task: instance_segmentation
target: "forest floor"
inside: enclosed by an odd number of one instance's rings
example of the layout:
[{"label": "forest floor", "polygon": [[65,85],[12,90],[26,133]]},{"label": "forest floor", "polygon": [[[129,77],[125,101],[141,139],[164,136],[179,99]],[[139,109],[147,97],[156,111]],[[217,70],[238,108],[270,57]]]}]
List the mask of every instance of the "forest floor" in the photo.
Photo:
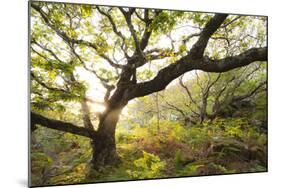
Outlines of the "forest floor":
[{"label": "forest floor", "polygon": [[137,179],[148,179],[173,177],[239,173],[252,172],[262,172],[267,171],[267,136],[262,130],[250,124],[250,122],[242,118],[230,118],[226,119],[217,119],[211,122],[206,122],[201,125],[197,125],[186,127],[177,122],[162,121],[160,125],[160,132],[157,126],[153,122],[148,126],[135,126],[126,131],[121,127],[116,134],[117,150],[121,160],[120,164],[116,166],[107,166],[97,172],[91,169],[90,161],[92,156],[89,140],[69,133],[63,133],[41,127],[37,130],[33,136],[32,153],[32,181],[34,185],[70,184],[77,183],[96,182],[117,181]]}]

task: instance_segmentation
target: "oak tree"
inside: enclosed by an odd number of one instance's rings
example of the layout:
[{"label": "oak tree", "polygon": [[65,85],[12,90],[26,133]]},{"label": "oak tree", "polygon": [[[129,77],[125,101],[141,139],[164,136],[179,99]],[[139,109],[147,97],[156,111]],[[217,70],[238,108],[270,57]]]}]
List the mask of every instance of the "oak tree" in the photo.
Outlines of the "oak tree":
[{"label": "oak tree", "polygon": [[[90,138],[93,146],[93,166],[97,169],[104,165],[115,164],[118,160],[115,141],[115,129],[123,108],[131,101],[136,98],[146,96],[165,89],[172,81],[194,70],[200,70],[205,72],[222,73],[240,67],[246,66],[257,61],[267,62],[267,53],[265,27],[266,19],[262,17],[204,13],[194,13],[153,9],[144,9],[82,5],[54,3],[31,2],[31,35],[30,39],[31,63],[31,129],[35,131],[37,125]],[[88,85],[81,78],[81,70],[89,72],[95,76],[94,85],[98,79],[100,85],[104,87],[104,94],[103,101],[97,101],[87,95]],[[49,116],[47,112],[57,112],[68,108],[66,104],[73,101],[80,104],[81,112],[76,118],[81,119],[83,126],[79,126],[73,121],[67,121],[63,114],[59,117]],[[101,113],[92,113],[89,109],[89,102],[98,105],[102,104],[105,108]],[[93,117],[98,121],[96,126],[93,122]]]}]

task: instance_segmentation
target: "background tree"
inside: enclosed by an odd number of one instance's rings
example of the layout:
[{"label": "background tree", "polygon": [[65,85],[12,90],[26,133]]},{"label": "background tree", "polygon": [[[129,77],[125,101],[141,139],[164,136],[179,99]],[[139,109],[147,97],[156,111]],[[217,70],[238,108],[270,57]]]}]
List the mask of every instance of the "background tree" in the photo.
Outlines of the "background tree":
[{"label": "background tree", "polygon": [[[243,113],[243,106],[247,108],[259,98],[266,98],[266,67],[264,67],[262,63],[258,62],[249,66],[241,68],[237,70],[219,74],[213,74],[202,72],[194,72],[193,77],[185,81],[183,76],[178,79],[178,83],[161,94],[162,110],[171,110],[177,113],[177,117],[182,120],[185,124],[202,122],[205,120],[212,120],[217,117],[232,117]],[[180,93],[179,95],[175,96],[175,92]]]},{"label": "background tree", "polygon": [[[133,99],[151,94],[165,89],[169,83],[186,73],[195,70],[219,73],[245,66],[257,61],[267,61],[267,53],[265,29],[266,20],[262,18],[221,14],[189,13],[174,11],[80,5],[31,2],[31,76],[32,80],[31,89],[31,100],[32,104],[31,121],[32,131],[38,125],[87,137],[92,140],[93,150],[93,166],[97,169],[104,165],[118,163],[115,142],[115,128],[123,108]],[[86,95],[90,84],[81,79],[81,70],[90,72],[94,75],[93,83],[104,87],[103,105],[105,109],[100,113],[91,113],[88,107],[89,101],[96,105],[102,103]],[[51,115],[53,111],[59,112],[65,110],[70,102],[80,103],[82,111],[77,117],[76,121],[66,118],[63,112]],[[200,114],[201,120],[206,115]],[[170,42],[163,46],[165,40]],[[179,29],[184,32],[174,32]],[[96,126],[92,123],[96,121]]]}]

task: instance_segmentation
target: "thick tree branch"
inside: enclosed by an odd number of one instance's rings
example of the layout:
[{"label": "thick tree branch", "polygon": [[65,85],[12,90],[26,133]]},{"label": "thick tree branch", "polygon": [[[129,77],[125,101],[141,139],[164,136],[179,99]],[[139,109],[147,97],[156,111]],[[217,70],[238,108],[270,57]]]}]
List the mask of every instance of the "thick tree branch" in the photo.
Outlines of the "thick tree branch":
[{"label": "thick tree branch", "polygon": [[194,59],[201,58],[207,45],[209,40],[212,35],[221,25],[228,15],[226,14],[217,14],[212,18],[211,18],[209,22],[208,22],[203,30],[200,34],[198,41],[194,44],[190,51]]},{"label": "thick tree branch", "polygon": [[[150,23],[151,25],[152,21],[153,20],[149,19],[149,11],[150,10],[146,9],[144,11],[144,17],[143,21],[145,22],[145,30],[140,41],[140,49],[143,50],[145,49],[148,44],[150,36],[151,36],[152,32],[150,28]],[[162,11],[158,12],[157,13],[155,16],[156,16]]]},{"label": "thick tree branch", "polygon": [[252,48],[238,55],[229,57],[223,59],[215,60],[205,57],[201,62],[194,66],[197,70],[198,69],[208,72],[217,72],[217,73],[221,72],[225,72],[235,68],[245,66],[253,62],[258,61],[267,61],[267,47],[262,47],[264,48]]},{"label": "thick tree branch", "polygon": [[[217,30],[226,18],[228,16],[225,14],[216,14],[206,25],[201,33],[197,42],[193,46],[190,51],[188,55],[183,57],[174,63],[166,67],[159,71],[157,75],[153,80],[146,82],[138,84],[131,89],[126,93],[125,97],[129,100],[136,97],[144,96],[163,89],[173,80],[186,72],[196,69],[202,69],[201,63],[203,54],[206,47],[209,39],[213,33]],[[122,14],[126,15],[126,12]]]},{"label": "thick tree branch", "polygon": [[70,133],[78,135],[83,136],[90,138],[94,138],[96,133],[95,132],[94,130],[88,129],[83,127],[79,127],[74,125],[71,123],[58,120],[51,119],[38,114],[33,112],[31,112],[31,126],[33,131],[34,129],[37,124],[45,127],[53,129]]},{"label": "thick tree branch", "polygon": [[128,91],[127,96],[126,96],[129,100],[138,97],[144,96],[152,93],[158,91],[162,90],[172,81],[176,78],[189,71],[199,69],[197,70],[202,70],[206,72],[224,72],[240,67],[245,66],[253,62],[258,61],[267,61],[267,47],[262,48],[253,48],[246,51],[238,55],[218,60],[212,60],[206,57],[202,59],[195,60],[189,55],[188,55],[173,63],[159,71],[157,75],[151,80],[146,82],[140,83]]},{"label": "thick tree branch", "polygon": [[[150,55],[147,56],[147,54],[143,52],[147,46],[152,33],[150,26],[153,20],[149,18],[149,10],[148,9],[144,10],[144,17],[142,20],[145,24],[144,32],[143,33],[140,40],[139,45],[139,49],[136,49],[133,56],[137,56],[139,61],[135,62],[136,67],[139,67],[151,60],[162,59],[160,58],[168,57],[168,55],[163,53],[155,55],[150,54]],[[154,17],[158,16],[162,11],[163,10],[158,10],[157,12],[156,10]]]}]

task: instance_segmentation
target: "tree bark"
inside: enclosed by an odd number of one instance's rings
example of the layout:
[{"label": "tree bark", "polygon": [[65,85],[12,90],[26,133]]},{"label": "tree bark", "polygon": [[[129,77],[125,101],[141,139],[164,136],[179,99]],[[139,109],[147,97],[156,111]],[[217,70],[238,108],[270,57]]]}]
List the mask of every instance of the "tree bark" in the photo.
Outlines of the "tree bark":
[{"label": "tree bark", "polygon": [[116,109],[110,109],[105,112],[100,119],[99,128],[95,137],[92,142],[93,150],[93,154],[92,161],[93,167],[95,170],[99,170],[100,168],[105,166],[108,165],[112,165],[117,164],[120,160],[116,151],[115,136],[115,132],[117,123],[119,119],[120,114],[122,110],[122,107],[120,107]]}]

